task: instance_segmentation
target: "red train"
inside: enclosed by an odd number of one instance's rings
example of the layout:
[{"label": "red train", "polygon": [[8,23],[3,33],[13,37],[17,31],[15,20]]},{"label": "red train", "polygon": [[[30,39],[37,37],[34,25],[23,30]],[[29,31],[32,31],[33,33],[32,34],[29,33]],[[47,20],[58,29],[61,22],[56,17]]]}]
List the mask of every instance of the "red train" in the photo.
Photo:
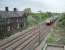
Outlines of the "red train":
[{"label": "red train", "polygon": [[56,16],[51,18],[50,17],[47,21],[46,19],[46,25],[51,25],[59,18]]}]

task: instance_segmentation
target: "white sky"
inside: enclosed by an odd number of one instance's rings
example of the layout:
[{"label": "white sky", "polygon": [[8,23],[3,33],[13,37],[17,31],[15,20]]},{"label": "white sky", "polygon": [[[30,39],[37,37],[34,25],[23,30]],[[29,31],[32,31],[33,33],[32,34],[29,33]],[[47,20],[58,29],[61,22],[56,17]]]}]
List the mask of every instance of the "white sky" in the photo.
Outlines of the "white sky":
[{"label": "white sky", "polygon": [[44,12],[50,11],[53,12],[65,12],[65,0],[0,0],[0,10],[4,10],[4,7],[7,6],[8,6],[11,11],[14,7],[18,8],[18,10],[23,10],[25,8],[31,8],[33,12],[34,11],[35,12],[40,10]]}]

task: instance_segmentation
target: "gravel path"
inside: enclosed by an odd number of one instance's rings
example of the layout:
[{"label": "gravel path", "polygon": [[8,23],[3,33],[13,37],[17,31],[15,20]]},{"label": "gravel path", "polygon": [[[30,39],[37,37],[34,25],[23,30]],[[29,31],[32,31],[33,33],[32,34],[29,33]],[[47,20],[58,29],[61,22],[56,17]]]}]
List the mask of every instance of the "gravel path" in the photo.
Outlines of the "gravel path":
[{"label": "gravel path", "polygon": [[49,46],[45,49],[48,50],[64,50],[63,47],[59,47]]}]

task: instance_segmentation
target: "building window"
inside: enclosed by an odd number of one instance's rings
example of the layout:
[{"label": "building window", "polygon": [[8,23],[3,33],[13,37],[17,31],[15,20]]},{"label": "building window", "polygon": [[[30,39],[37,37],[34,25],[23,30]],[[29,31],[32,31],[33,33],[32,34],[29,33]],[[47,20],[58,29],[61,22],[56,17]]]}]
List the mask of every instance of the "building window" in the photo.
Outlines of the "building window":
[{"label": "building window", "polygon": [[10,26],[8,26],[7,30],[10,31]]}]

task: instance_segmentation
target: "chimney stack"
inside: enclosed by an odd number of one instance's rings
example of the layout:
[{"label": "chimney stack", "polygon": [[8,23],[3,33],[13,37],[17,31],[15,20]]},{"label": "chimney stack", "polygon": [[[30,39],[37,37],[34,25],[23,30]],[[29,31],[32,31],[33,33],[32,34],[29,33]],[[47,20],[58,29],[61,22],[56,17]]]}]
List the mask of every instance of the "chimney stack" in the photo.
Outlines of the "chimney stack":
[{"label": "chimney stack", "polygon": [[17,11],[17,8],[14,8],[14,12]]},{"label": "chimney stack", "polygon": [[7,6],[6,8],[5,6],[5,11],[9,11]]}]

